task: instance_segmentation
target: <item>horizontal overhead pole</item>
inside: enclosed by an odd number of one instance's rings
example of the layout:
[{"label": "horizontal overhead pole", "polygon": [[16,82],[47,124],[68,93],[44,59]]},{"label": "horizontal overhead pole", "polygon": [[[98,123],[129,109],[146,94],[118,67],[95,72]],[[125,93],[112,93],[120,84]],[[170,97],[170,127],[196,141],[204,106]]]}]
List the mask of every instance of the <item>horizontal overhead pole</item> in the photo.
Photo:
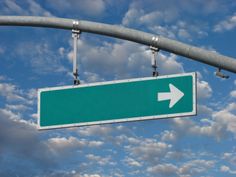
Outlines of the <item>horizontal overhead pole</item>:
[{"label": "horizontal overhead pole", "polygon": [[79,30],[83,32],[93,33],[122,39],[127,40],[146,45],[156,47],[162,50],[166,51],[182,56],[201,62],[207,64],[235,73],[236,73],[236,59],[229,57],[223,55],[190,45],[163,37],[159,35],[144,32],[128,28],[123,27],[116,25],[112,25],[87,21],[77,20],[73,19],[59,18],[47,17],[25,16],[0,16],[0,26],[26,26],[39,27],[54,28],[70,30],[74,29]]}]

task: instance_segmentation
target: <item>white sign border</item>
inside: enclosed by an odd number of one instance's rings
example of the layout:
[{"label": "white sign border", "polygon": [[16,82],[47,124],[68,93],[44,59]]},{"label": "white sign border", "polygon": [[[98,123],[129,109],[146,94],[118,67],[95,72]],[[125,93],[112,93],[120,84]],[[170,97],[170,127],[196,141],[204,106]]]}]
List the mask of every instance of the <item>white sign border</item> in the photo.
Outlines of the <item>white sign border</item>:
[{"label": "white sign border", "polygon": [[[38,104],[37,108],[38,108],[37,114],[38,116],[38,120],[37,129],[40,130],[56,129],[61,128],[67,128],[85,126],[97,125],[106,124],[119,123],[126,122],[130,122],[148,120],[163,119],[179,117],[192,116],[197,114],[197,102],[196,97],[197,93],[196,80],[197,75],[195,71],[190,73],[174,74],[155,77],[137,78],[133,79],[119,80],[114,81],[100,82],[85,84],[80,85],[64,86],[55,87],[45,88],[38,89]],[[48,91],[61,90],[74,88],[89,87],[101,85],[105,85],[123,83],[139,81],[152,80],[158,79],[169,78],[181,77],[183,76],[192,76],[193,80],[193,111],[191,112],[178,113],[170,114],[149,116],[141,117],[137,117],[120,119],[116,119],[103,121],[98,121],[82,123],[77,123],[61,125],[43,126],[42,128],[40,125],[40,96],[41,92]]]}]

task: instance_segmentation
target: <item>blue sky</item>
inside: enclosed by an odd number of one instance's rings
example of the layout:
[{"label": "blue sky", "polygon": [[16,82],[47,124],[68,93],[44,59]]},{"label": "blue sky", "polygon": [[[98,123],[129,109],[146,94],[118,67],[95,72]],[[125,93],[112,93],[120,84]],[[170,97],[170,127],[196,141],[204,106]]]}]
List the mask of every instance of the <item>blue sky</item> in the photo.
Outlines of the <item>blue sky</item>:
[{"label": "blue sky", "polygon": [[[183,177],[194,176],[236,176],[236,170],[236,78],[234,74],[225,71],[230,77],[228,81],[214,76],[216,68],[176,55],[161,51],[158,56],[159,71],[161,75],[188,72],[197,72],[198,110],[198,116],[163,120],[157,120],[118,124],[42,131],[36,130],[37,114],[37,88],[72,85],[72,46],[71,31],[62,30],[24,27],[6,27],[0,26],[0,176],[46,176],[50,177],[59,176],[87,177],[156,176],[179,176]],[[22,15],[51,16],[94,21],[119,25],[167,37],[236,58],[235,42],[236,30],[236,2],[232,0],[210,0],[206,1],[190,0],[168,0],[164,1],[154,0],[115,1],[109,0],[70,0],[66,1],[60,0],[0,0],[0,15]],[[151,53],[148,47],[135,43],[87,33],[82,33],[81,38],[78,43],[79,72],[81,81],[85,83],[151,76]]]}]

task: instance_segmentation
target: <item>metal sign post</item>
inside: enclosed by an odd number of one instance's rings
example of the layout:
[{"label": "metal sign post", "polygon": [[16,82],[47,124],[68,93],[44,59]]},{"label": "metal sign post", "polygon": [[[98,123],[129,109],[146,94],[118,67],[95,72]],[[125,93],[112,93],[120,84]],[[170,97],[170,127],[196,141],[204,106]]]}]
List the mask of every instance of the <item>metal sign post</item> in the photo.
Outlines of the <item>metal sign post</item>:
[{"label": "metal sign post", "polygon": [[[236,59],[229,57],[200,48],[186,44],[181,42],[166,38],[162,36],[154,34],[147,33],[129,28],[125,28],[117,25],[112,25],[94,22],[86,21],[77,21],[72,19],[58,18],[46,17],[24,16],[0,16],[0,26],[29,26],[40,27],[55,28],[71,30],[74,29],[86,32],[104,35],[122,39],[131,41],[146,45],[155,47],[161,50],[169,52],[189,58],[200,62],[208,64],[217,68],[223,69],[231,72],[236,73]],[[222,75],[222,73],[219,74]]]}]

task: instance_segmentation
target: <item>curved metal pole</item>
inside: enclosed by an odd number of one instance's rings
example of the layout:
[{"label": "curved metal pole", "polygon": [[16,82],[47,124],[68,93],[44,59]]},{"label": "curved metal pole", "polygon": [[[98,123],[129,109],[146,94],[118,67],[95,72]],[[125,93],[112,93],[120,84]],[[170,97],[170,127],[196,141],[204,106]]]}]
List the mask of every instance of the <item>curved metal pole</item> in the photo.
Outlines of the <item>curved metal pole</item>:
[{"label": "curved metal pole", "polygon": [[227,70],[231,72],[236,73],[236,59],[205,50],[194,46],[189,45],[157,35],[143,32],[136,30],[115,25],[110,25],[106,24],[87,21],[80,21],[72,19],[58,18],[45,17],[25,16],[0,16],[0,26],[26,26],[41,27],[56,28],[70,30],[74,29],[79,30],[85,32],[92,33],[109,36],[122,39],[131,41],[150,46],[156,47],[162,50],[177,54],[194,60],[214,66],[218,68]]}]

